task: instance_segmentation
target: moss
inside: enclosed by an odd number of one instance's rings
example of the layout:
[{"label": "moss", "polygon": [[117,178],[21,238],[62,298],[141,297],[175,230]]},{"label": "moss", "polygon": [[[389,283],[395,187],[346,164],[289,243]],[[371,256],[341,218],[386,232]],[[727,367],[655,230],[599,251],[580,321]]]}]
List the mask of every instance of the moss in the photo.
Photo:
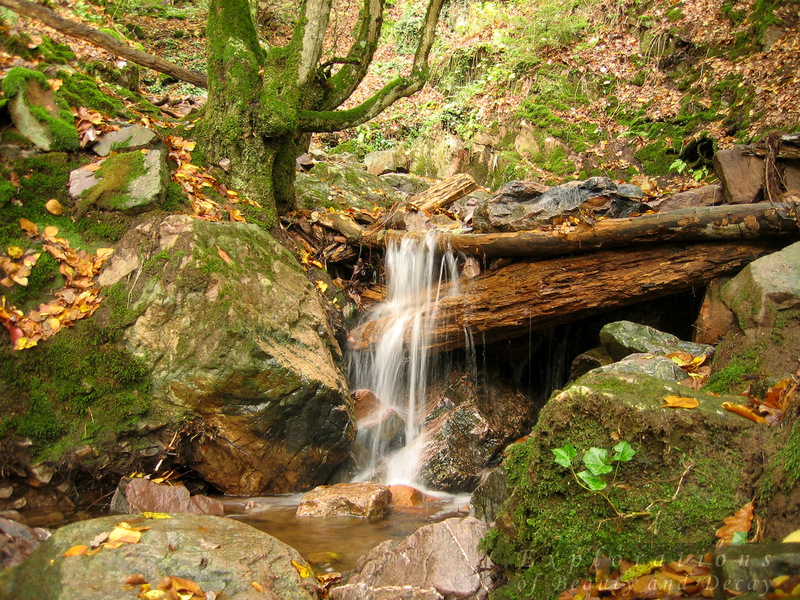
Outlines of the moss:
[{"label": "moss", "polygon": [[[49,289],[63,285],[63,278],[59,272],[60,263],[47,253],[43,251],[28,277],[28,286],[22,286],[16,285],[6,290],[6,296],[8,301],[19,309],[26,311],[30,308],[33,308]],[[35,301],[34,306],[27,306],[30,301]]]},{"label": "moss", "polygon": [[0,180],[0,208],[4,207],[16,194],[17,190],[16,186],[7,181],[3,179],[4,180]]},{"label": "moss", "polygon": [[168,212],[177,212],[182,206],[186,206],[188,204],[188,200],[180,184],[175,182],[171,182],[168,184],[166,197],[162,205],[163,209]]},{"label": "moss", "polygon": [[68,73],[61,70],[58,74],[62,81],[62,86],[57,92],[70,106],[81,106],[115,116],[126,117],[128,113],[123,102],[104,93],[100,90],[94,79],[81,73]]},{"label": "moss", "polygon": [[80,149],[80,144],[76,127],[71,121],[72,117],[69,114],[69,122],[66,118],[66,114],[61,114],[59,118],[53,117],[49,111],[42,107],[34,106],[29,106],[29,110],[34,117],[48,126],[53,136],[53,141],[52,150],[59,151],[76,151]]},{"label": "moss", "polygon": [[144,173],[144,158],[142,153],[134,151],[113,156],[106,159],[95,175],[100,181],[83,192],[76,208],[76,216],[81,216],[91,207],[96,205],[105,208],[117,208],[125,205],[129,198],[126,194],[127,188],[131,182]]},{"label": "moss", "polygon": [[667,176],[670,172],[670,166],[674,161],[676,155],[672,149],[663,141],[659,140],[645,146],[636,152],[634,156],[642,165],[642,170],[649,175],[658,176]]},{"label": "moss", "polygon": [[64,64],[72,61],[76,59],[76,55],[68,45],[55,42],[47,37],[43,37],[42,41],[38,48],[42,58],[43,62],[54,64]]},{"label": "moss", "polygon": [[754,349],[749,349],[739,355],[733,357],[729,364],[718,372],[712,373],[704,385],[702,389],[707,392],[716,393],[741,393],[744,388],[748,385],[747,377],[757,373],[759,369],[759,357],[757,353]]},{"label": "moss", "polygon": [[13,67],[7,72],[0,85],[5,96],[10,98],[14,96],[26,86],[29,81],[36,82],[45,89],[49,89],[49,85],[44,74],[40,72],[31,70],[23,67]]},{"label": "moss", "polygon": [[128,230],[130,222],[129,218],[119,213],[112,213],[96,212],[75,221],[75,227],[76,231],[80,232],[87,242],[96,245],[112,243],[119,241]]}]

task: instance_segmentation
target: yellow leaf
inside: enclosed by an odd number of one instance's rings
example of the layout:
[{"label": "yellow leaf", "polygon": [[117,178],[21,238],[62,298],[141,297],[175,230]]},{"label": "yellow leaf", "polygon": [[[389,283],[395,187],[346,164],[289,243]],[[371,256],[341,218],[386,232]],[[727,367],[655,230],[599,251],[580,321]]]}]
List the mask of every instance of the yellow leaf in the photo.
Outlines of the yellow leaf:
[{"label": "yellow leaf", "polygon": [[306,578],[310,576],[310,569],[305,565],[303,565],[296,561],[292,560],[291,563],[297,570],[301,578]]},{"label": "yellow leaf", "polygon": [[36,346],[38,342],[37,340],[33,339],[24,336],[17,339],[15,345],[15,349],[20,350],[27,349]]},{"label": "yellow leaf", "polygon": [[24,253],[23,249],[17,246],[9,246],[7,249],[7,254],[11,257],[16,259],[21,257]]},{"label": "yellow leaf", "polygon": [[57,227],[53,226],[48,226],[44,228],[43,237],[48,238],[55,238],[60,230]]},{"label": "yellow leaf", "polygon": [[170,519],[172,518],[170,514],[166,513],[148,512],[146,511],[142,513],[143,517],[147,519]]},{"label": "yellow leaf", "polygon": [[323,293],[325,293],[329,286],[328,284],[320,280],[319,279],[316,283],[316,287]]},{"label": "yellow leaf", "polygon": [[731,412],[733,412],[751,420],[757,423],[767,423],[766,419],[756,414],[748,407],[740,404],[735,404],[728,402],[723,402],[722,407]]},{"label": "yellow leaf", "polygon": [[800,542],[800,528],[787,535],[782,541],[784,543],[796,543]]},{"label": "yellow leaf", "polygon": [[76,545],[71,547],[61,555],[64,557],[75,556],[79,556],[85,554],[89,547],[86,545]]},{"label": "yellow leaf", "polygon": [[668,407],[669,408],[679,408],[692,409],[698,407],[700,404],[698,400],[693,398],[670,395],[663,398],[665,403],[662,408]]},{"label": "yellow leaf", "polygon": [[54,198],[47,201],[45,207],[50,213],[58,216],[63,213],[63,207],[57,199]]},{"label": "yellow leaf", "polygon": [[95,253],[98,259],[99,258],[106,258],[110,256],[116,251],[112,248],[98,248]]},{"label": "yellow leaf", "polygon": [[263,593],[263,587],[260,583],[253,581],[252,583],[251,581],[251,586],[259,593]]}]

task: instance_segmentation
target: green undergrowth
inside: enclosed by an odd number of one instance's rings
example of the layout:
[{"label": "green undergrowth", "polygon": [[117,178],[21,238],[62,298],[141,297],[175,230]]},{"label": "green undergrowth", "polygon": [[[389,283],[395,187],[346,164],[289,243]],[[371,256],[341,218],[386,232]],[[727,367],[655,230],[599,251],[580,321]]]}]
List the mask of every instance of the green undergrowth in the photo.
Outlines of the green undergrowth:
[{"label": "green undergrowth", "polygon": [[[742,450],[750,436],[749,424],[719,416],[721,399],[688,390],[684,393],[701,401],[701,407],[686,416],[660,408],[663,396],[680,387],[644,376],[636,376],[631,383],[615,376],[590,374],[577,381],[562,398],[551,398],[528,440],[508,447],[504,464],[511,494],[484,543],[494,561],[506,569],[510,579],[495,595],[503,599],[543,598],[549,600],[587,576],[593,561],[598,556],[644,562],[655,559],[674,560],[691,553],[701,553],[714,546],[714,532],[723,519],[741,507],[748,462]],[[637,452],[631,461],[621,465],[613,478],[609,475],[608,499],[580,488],[568,471],[555,462],[552,450],[572,443],[581,454],[593,447],[611,450],[622,436]],[[617,518],[609,501],[626,517]]]}]

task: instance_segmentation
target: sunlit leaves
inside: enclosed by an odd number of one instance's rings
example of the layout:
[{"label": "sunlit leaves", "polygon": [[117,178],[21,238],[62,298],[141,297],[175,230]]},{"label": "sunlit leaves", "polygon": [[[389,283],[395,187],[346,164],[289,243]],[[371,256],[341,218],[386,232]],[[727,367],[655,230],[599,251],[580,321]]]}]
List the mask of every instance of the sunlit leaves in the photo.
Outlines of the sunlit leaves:
[{"label": "sunlit leaves", "polygon": [[717,543],[717,547],[734,543],[735,537],[738,533],[738,540],[740,544],[742,540],[742,534],[746,535],[749,531],[753,520],[754,503],[751,500],[732,516],[728,517],[724,519],[724,525],[717,530],[715,535],[718,539]]},{"label": "sunlit leaves", "polygon": [[621,441],[614,446],[615,453],[611,457],[605,448],[592,447],[582,455],[582,461],[586,469],[576,473],[573,469],[573,461],[577,458],[578,452],[572,444],[567,444],[559,448],[551,449],[556,463],[565,468],[569,468],[578,483],[587,489],[594,492],[602,492],[609,484],[603,477],[614,470],[614,463],[621,463],[631,461],[636,452],[628,442]]},{"label": "sunlit leaves", "polygon": [[572,444],[568,444],[560,448],[551,449],[551,451],[555,456],[555,462],[560,465],[568,469],[577,455],[577,451]]},{"label": "sunlit leaves", "polygon": [[689,397],[684,397],[672,395],[669,395],[663,398],[665,403],[661,408],[674,408],[693,409],[698,407],[700,403],[697,399]]}]

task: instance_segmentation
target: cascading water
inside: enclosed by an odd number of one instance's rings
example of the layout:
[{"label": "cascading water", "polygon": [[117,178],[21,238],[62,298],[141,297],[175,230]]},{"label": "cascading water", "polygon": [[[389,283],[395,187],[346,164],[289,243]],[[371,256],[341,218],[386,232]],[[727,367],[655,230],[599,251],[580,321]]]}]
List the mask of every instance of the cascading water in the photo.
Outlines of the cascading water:
[{"label": "cascading water", "polygon": [[[367,464],[358,476],[358,480],[379,478],[385,483],[414,483],[418,460],[423,441],[420,432],[420,412],[424,405],[430,368],[428,348],[432,318],[435,314],[443,284],[452,282],[448,293],[455,293],[457,278],[456,261],[452,252],[437,251],[435,233],[430,231],[422,241],[410,239],[389,246],[385,258],[387,301],[370,311],[368,319],[384,319],[388,324],[371,350],[355,352],[351,355],[351,382],[354,389],[370,390],[378,400],[377,414],[370,424],[375,429],[365,436],[362,422],[359,436],[368,446]],[[385,430],[393,421],[384,417],[393,410],[405,423],[402,446],[389,454],[390,446]]]}]

